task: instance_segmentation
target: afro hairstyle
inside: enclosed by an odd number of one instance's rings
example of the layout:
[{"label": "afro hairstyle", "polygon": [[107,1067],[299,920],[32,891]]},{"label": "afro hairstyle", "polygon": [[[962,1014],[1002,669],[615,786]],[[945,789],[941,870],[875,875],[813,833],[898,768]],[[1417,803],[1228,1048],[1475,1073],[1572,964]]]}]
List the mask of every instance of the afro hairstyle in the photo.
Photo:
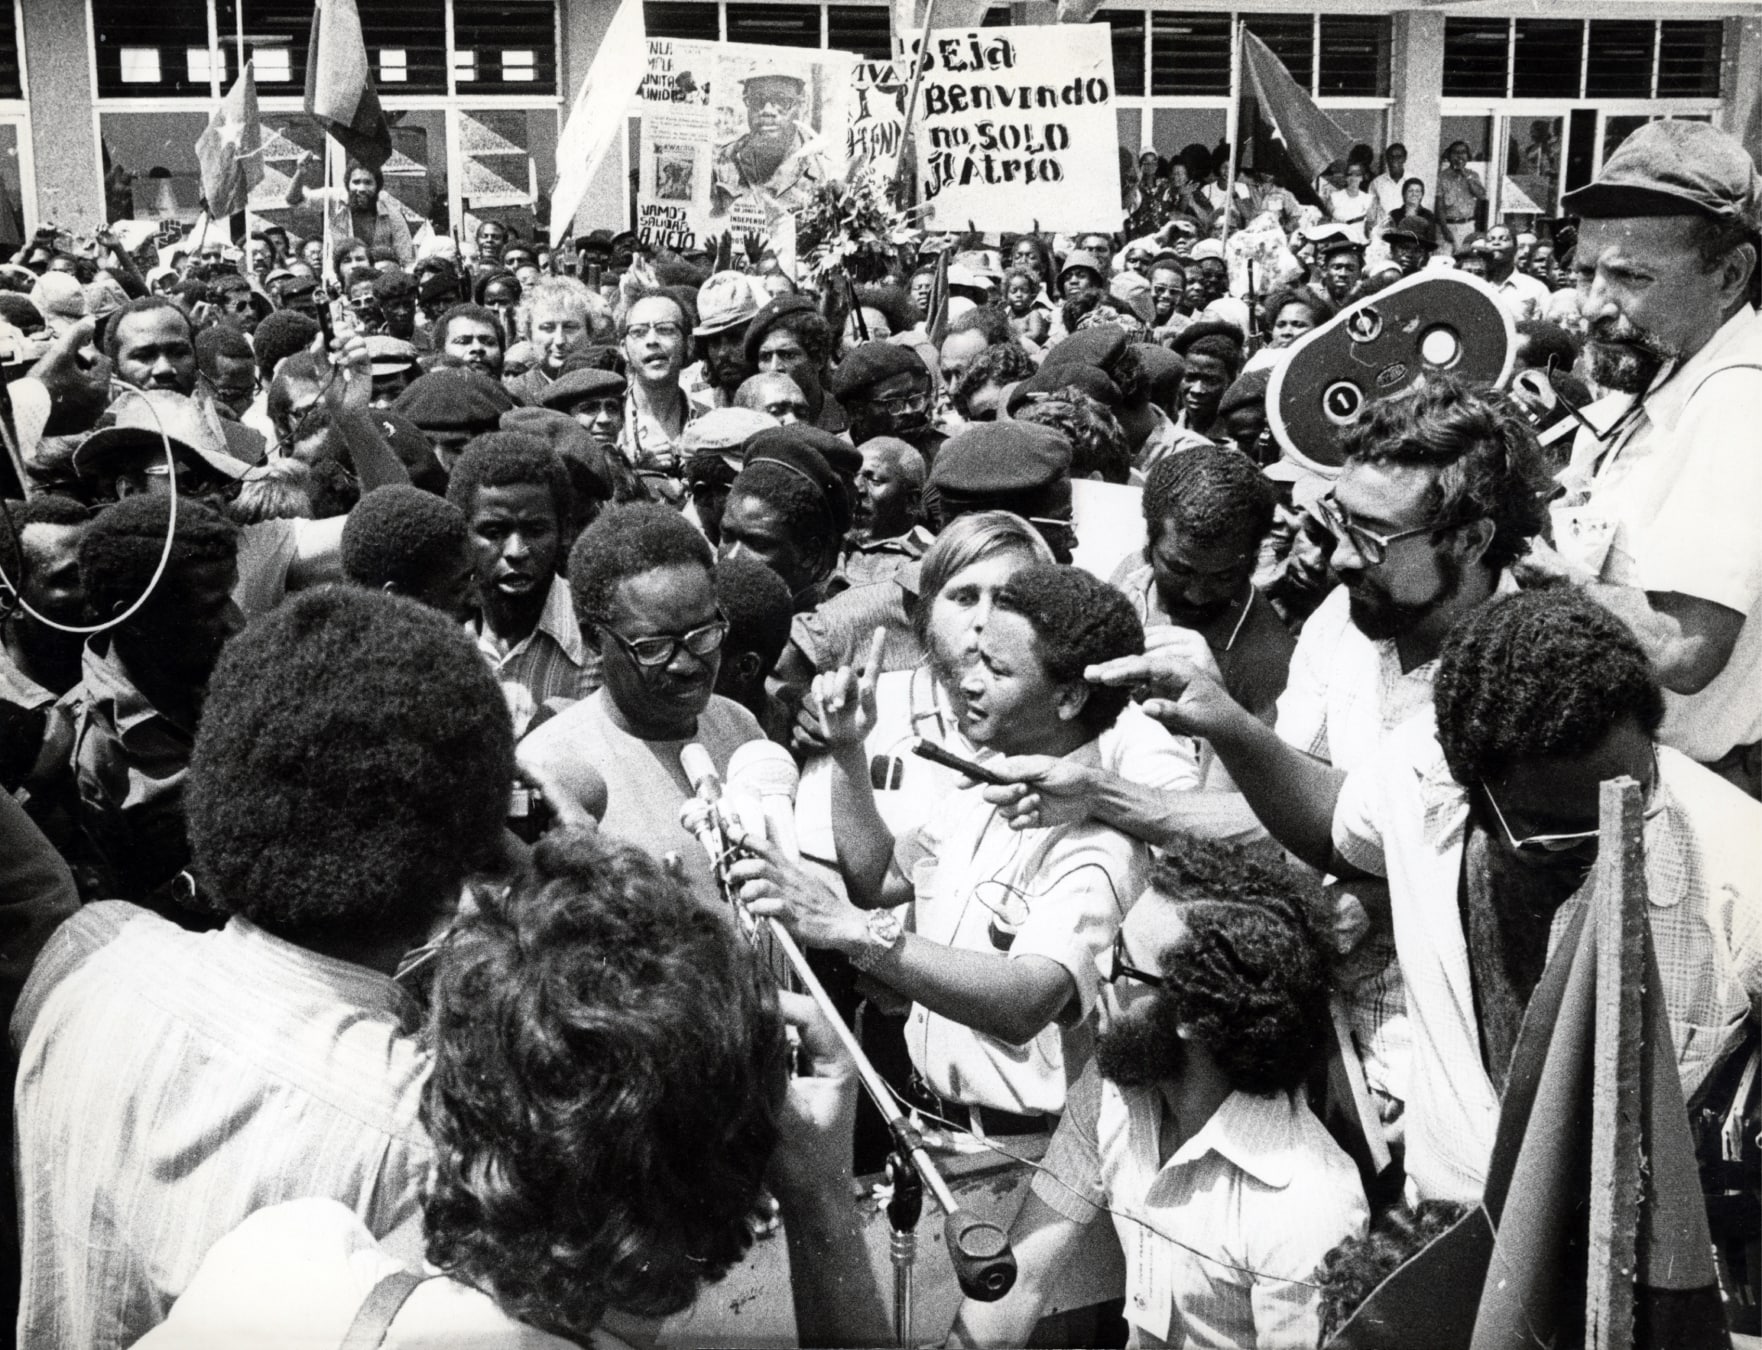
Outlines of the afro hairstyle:
[{"label": "afro hairstyle", "polygon": [[279,310],[272,313],[260,323],[254,336],[254,347],[260,380],[267,382],[273,377],[277,365],[286,358],[309,348],[321,332],[318,322],[305,314],[287,310]]},{"label": "afro hairstyle", "polygon": [[901,334],[911,329],[917,321],[913,305],[907,292],[898,285],[876,283],[856,287],[857,305],[879,311],[887,320],[892,333]]},{"label": "afro hairstyle", "polygon": [[1462,1219],[1469,1210],[1462,1202],[1429,1198],[1412,1206],[1400,1205],[1378,1216],[1365,1236],[1345,1239],[1326,1255],[1313,1281],[1320,1285],[1319,1310],[1321,1344],[1325,1346],[1382,1283]]},{"label": "afro hairstyle", "polygon": [[836,517],[839,509],[828,500],[828,494],[801,472],[774,460],[748,460],[729,489],[729,499],[738,495],[758,498],[777,511],[791,539],[830,553],[836,559],[842,535]]},{"label": "afro hairstyle", "polygon": [[1184,541],[1206,548],[1239,541],[1249,548],[1257,547],[1274,525],[1277,490],[1239,450],[1203,445],[1179,454],[1165,456],[1152,467],[1143,489],[1142,508],[1147,530],[1147,549],[1156,547],[1171,522]]},{"label": "afro hairstyle", "polygon": [[1530,539],[1541,532],[1547,520],[1546,500],[1554,485],[1534,430],[1518,405],[1506,395],[1444,377],[1429,380],[1409,394],[1373,401],[1343,435],[1342,444],[1348,463],[1436,466],[1438,475],[1430,494],[1431,513],[1440,530],[1487,519],[1495,529],[1480,562],[1497,573],[1528,552]]},{"label": "afro hairstyle", "polygon": [[602,512],[577,540],[569,558],[568,577],[581,626],[599,626],[610,612],[617,586],[625,579],[664,567],[698,565],[713,574],[714,560],[710,545],[701,533],[672,508],[647,503],[612,506]]},{"label": "afro hairstyle", "polygon": [[407,484],[392,484],[367,492],[349,513],[341,540],[341,567],[347,580],[376,590],[390,585],[403,595],[423,593],[439,578],[456,568],[467,542],[468,526],[464,515],[453,503]]},{"label": "afro hairstyle", "polygon": [[406,934],[451,903],[465,874],[488,861],[498,846],[514,769],[512,725],[501,689],[469,637],[445,617],[413,600],[341,585],[299,593],[229,642],[212,676],[190,763],[184,800],[195,870],[227,909],[288,940],[362,941]]},{"label": "afro hairstyle", "polygon": [[447,499],[469,520],[478,488],[533,483],[550,489],[560,530],[574,519],[575,506],[574,491],[569,472],[560,455],[540,437],[522,432],[494,431],[469,440],[455,464],[447,487]]},{"label": "afro hairstyle", "polygon": [[435,1169],[423,1203],[428,1258],[461,1279],[496,1291],[497,1301],[520,1321],[586,1346],[607,1308],[657,1318],[689,1307],[704,1284],[720,1279],[749,1249],[765,1171],[777,1146],[787,1046],[773,985],[732,926],[695,900],[686,886],[643,850],[589,834],[554,833],[539,841],[526,874],[459,922],[443,953],[432,999],[433,1071],[424,1088],[420,1118],[434,1146]]},{"label": "afro hairstyle", "polygon": [[[1144,627],[1126,597],[1115,588],[1074,566],[1038,563],[1015,574],[995,595],[995,608],[1020,615],[1034,630],[1038,655],[1050,679],[1061,684],[1083,684],[1083,673],[1088,666],[1144,652]],[[1078,716],[1081,725],[1095,736],[1111,727],[1131,697],[1128,689],[1086,685],[1087,696]]]},{"label": "afro hairstyle", "polygon": [[252,347],[242,331],[228,324],[218,323],[207,327],[197,334],[195,345],[199,369],[204,373],[213,376],[219,374],[218,360],[222,357],[235,360],[255,361]]},{"label": "afro hairstyle", "polygon": [[1460,619],[1442,648],[1434,686],[1438,739],[1453,777],[1465,788],[1477,788],[1521,761],[1542,757],[1569,757],[1591,752],[1624,718],[1633,717],[1648,736],[1656,734],[1665,709],[1656,675],[1637,639],[1621,620],[1574,588],[1549,587],[1494,599]]},{"label": "afro hairstyle", "polygon": [[[92,614],[103,621],[121,613],[146,594],[163,554],[170,517],[170,497],[154,494],[134,494],[107,507],[96,516],[81,537],[77,553],[81,586]],[[165,572],[145,609],[151,611],[163,603],[176,604],[181,597],[177,579],[188,568],[236,559],[239,528],[212,508],[193,500],[179,498],[172,548]]]},{"label": "afro hairstyle", "polygon": [[774,667],[788,642],[793,614],[793,600],[787,585],[770,566],[751,558],[738,556],[720,560],[715,564],[714,579],[718,602],[730,626],[725,645],[724,669],[728,663],[726,653],[751,652],[758,656],[766,673]]},{"label": "afro hairstyle", "polygon": [[173,312],[185,326],[193,347],[195,339],[195,328],[187,312],[168,295],[148,295],[131,300],[110,315],[105,325],[104,354],[114,367],[120,348],[120,332],[124,321],[134,315],[163,310]]}]

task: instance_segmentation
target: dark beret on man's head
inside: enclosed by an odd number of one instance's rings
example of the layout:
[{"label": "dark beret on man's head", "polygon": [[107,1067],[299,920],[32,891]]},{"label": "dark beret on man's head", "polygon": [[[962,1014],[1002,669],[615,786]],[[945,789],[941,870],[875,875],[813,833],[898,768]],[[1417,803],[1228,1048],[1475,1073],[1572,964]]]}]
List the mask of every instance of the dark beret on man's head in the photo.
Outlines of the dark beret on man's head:
[{"label": "dark beret on man's head", "polygon": [[186,782],[184,802],[196,874],[226,909],[292,941],[356,941],[415,933],[425,916],[445,913],[467,871],[486,862],[498,845],[513,772],[513,733],[504,696],[473,643],[454,622],[415,601],[341,585],[300,593],[244,630],[228,644],[211,678]]},{"label": "dark beret on man's head", "polygon": [[775,297],[758,311],[748,324],[744,345],[744,353],[749,364],[756,367],[760,345],[767,334],[780,325],[787,326],[796,331],[809,358],[817,362],[824,362],[830,354],[831,329],[813,301],[803,296],[784,294]]},{"label": "dark beret on man's head", "polygon": [[[769,462],[782,466],[783,471],[807,487],[815,489],[821,496],[835,534],[840,537],[851,527],[852,504],[846,493],[844,482],[815,444],[815,439],[803,433],[811,429],[793,425],[762,430],[748,440],[742,475],[735,480],[731,493],[741,491],[741,478],[758,465]],[[852,447],[846,447],[856,458],[860,468],[861,456]],[[829,436],[815,429],[817,438]]]},{"label": "dark beret on man's head", "polygon": [[1040,490],[1068,477],[1072,455],[1068,439],[1054,428],[1012,421],[972,424],[946,441],[936,455],[929,482],[941,492],[976,497],[1008,496]]},{"label": "dark beret on man's head", "polygon": [[581,626],[598,626],[609,612],[617,586],[627,578],[665,567],[697,564],[712,573],[715,559],[705,536],[672,508],[646,502],[607,507],[582,534],[571,552],[567,575]]},{"label": "dark beret on man's head", "polygon": [[498,426],[502,413],[515,406],[513,396],[497,382],[468,367],[449,366],[435,369],[411,382],[394,403],[393,408],[425,432],[476,434],[493,430]]},{"label": "dark beret on man's head", "polygon": [[874,386],[902,374],[911,375],[929,384],[929,370],[913,349],[893,342],[871,341],[859,344],[842,359],[832,373],[827,388],[842,402],[862,399]]},{"label": "dark beret on man's head", "polygon": [[468,526],[463,513],[449,501],[407,484],[392,484],[366,492],[348,514],[341,540],[341,567],[347,580],[375,589],[391,584],[403,595],[424,590],[438,576],[456,568],[467,540]]},{"label": "dark beret on man's head", "polygon": [[414,277],[400,270],[378,273],[373,282],[373,292],[376,299],[382,301],[400,299],[416,300],[420,288]]},{"label": "dark beret on man's head", "polygon": [[1245,341],[1242,330],[1234,324],[1221,320],[1203,320],[1188,325],[1170,341],[1171,349],[1184,356],[1199,342],[1210,340],[1222,341],[1234,346],[1238,352],[1238,358]]}]

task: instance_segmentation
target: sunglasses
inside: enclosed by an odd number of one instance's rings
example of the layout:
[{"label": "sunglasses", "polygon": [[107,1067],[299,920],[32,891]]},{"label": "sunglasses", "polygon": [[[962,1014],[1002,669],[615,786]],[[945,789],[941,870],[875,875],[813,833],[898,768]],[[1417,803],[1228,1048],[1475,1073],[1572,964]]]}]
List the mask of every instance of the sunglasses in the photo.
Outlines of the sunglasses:
[{"label": "sunglasses", "polygon": [[659,635],[630,639],[618,633],[602,620],[599,626],[620,645],[637,665],[646,669],[656,669],[669,665],[682,648],[696,658],[706,658],[721,649],[731,624],[719,609],[716,619],[683,634],[675,635]]},{"label": "sunglasses", "polygon": [[[1489,784],[1482,783],[1482,791],[1512,850],[1517,853],[1532,856],[1549,856],[1568,852],[1600,836],[1600,828],[1562,833],[1547,833],[1518,837],[1508,824]],[[1657,789],[1660,780],[1655,746],[1653,752],[1653,770],[1642,818],[1649,821],[1662,813],[1664,804]]]},{"label": "sunglasses", "polygon": [[1116,983],[1123,978],[1140,982],[1151,988],[1162,989],[1166,983],[1162,976],[1145,971],[1128,963],[1124,934],[1117,931],[1112,947],[1112,957],[1110,969],[1107,979],[1109,983]]}]

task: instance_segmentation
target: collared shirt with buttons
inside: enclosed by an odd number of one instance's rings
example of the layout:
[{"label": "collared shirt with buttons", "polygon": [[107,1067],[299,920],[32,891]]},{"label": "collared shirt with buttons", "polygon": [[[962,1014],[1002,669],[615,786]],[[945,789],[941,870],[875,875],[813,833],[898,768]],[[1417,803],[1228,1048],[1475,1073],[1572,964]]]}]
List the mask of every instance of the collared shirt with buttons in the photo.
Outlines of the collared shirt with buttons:
[{"label": "collared shirt with buttons", "polygon": [[1163,1160],[1161,1094],[1155,1088],[1123,1088],[1102,1079],[1092,1062],[1070,1091],[1067,1109],[1031,1186],[1035,1195],[1067,1220],[1087,1225],[1105,1209],[1113,1211],[1126,1266],[1126,1317],[1133,1327],[1132,1343],[1225,1350],[1247,1347],[1314,1347],[1319,1335],[1317,1269],[1328,1250],[1366,1230],[1368,1210],[1355,1167],[1298,1095],[1232,1093],[1192,1136]]},{"label": "collared shirt with buttons", "polygon": [[554,576],[538,620],[530,635],[511,645],[500,642],[479,619],[467,625],[500,685],[513,719],[516,738],[525,734],[541,710],[555,711],[594,692],[600,685],[599,655],[589,649],[582,637],[567,580]]},{"label": "collared shirt with buttons", "polygon": [[[1470,809],[1468,793],[1450,775],[1429,716],[1419,716],[1396,730],[1373,760],[1347,776],[1336,805],[1332,836],[1336,850],[1353,868],[1388,879],[1395,944],[1406,989],[1413,1048],[1407,1111],[1407,1171],[1421,1198],[1480,1199],[1499,1114],[1499,1099],[1483,1058],[1459,898]],[[1762,805],[1677,752],[1661,746],[1657,753],[1663,809],[1644,826],[1650,926],[1685,1097],[1762,1007]],[[1550,951],[1591,891],[1589,884],[1557,911],[1550,932]]]}]

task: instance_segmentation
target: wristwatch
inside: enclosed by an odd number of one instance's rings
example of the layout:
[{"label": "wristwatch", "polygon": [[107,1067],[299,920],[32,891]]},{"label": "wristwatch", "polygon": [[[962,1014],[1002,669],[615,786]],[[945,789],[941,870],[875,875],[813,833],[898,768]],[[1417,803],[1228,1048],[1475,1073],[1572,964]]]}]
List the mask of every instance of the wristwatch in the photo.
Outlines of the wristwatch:
[{"label": "wristwatch", "polygon": [[860,970],[867,971],[902,943],[904,935],[904,922],[897,911],[885,908],[868,911],[861,944],[850,956],[851,963]]}]

